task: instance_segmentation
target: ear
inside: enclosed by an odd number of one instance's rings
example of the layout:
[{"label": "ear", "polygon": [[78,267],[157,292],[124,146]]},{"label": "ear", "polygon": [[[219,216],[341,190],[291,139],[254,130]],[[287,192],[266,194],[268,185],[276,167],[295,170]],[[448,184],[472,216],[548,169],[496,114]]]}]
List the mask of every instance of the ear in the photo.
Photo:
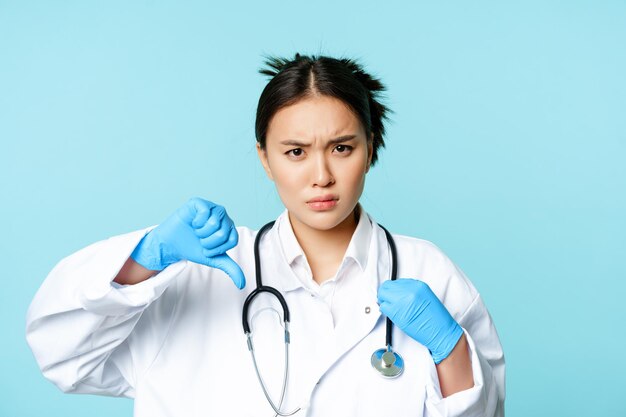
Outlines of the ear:
[{"label": "ear", "polygon": [[374,135],[375,134],[371,133],[370,138],[367,142],[368,153],[367,162],[366,173],[368,173],[371,166],[371,164],[373,153],[373,139]]},{"label": "ear", "polygon": [[261,148],[261,144],[257,142],[256,147],[258,156],[269,179],[273,181],[273,177],[271,171],[271,170],[267,156],[267,151]]}]

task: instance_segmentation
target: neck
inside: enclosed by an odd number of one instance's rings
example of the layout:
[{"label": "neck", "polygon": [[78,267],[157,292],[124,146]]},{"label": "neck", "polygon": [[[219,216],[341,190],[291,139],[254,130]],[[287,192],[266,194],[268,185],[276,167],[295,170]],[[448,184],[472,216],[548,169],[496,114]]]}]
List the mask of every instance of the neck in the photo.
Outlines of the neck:
[{"label": "neck", "polygon": [[336,272],[344,256],[353,234],[357,226],[361,206],[357,205],[352,213],[338,225],[329,230],[322,230],[313,228],[296,220],[289,213],[289,217],[295,236],[304,252],[316,282],[320,283],[332,277]]}]

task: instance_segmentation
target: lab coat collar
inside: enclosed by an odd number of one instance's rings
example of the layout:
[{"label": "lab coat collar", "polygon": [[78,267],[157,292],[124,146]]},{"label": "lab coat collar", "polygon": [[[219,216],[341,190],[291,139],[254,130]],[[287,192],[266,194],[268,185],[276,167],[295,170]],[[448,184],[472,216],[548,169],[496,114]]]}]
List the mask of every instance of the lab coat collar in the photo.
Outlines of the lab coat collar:
[{"label": "lab coat collar", "polygon": [[278,233],[279,241],[281,250],[284,256],[284,260],[290,265],[300,256],[304,257],[305,255],[301,247],[298,242],[289,219],[288,210],[285,209],[281,215],[277,219],[274,227],[275,227]]},{"label": "lab coat collar", "polygon": [[[362,208],[359,208],[359,219],[357,226],[349,244],[344,258],[349,259],[354,259],[363,272],[366,266],[368,250],[371,236],[372,226],[372,221]],[[292,265],[295,260],[300,256],[305,257],[305,255],[295,236],[289,218],[287,209],[279,217],[276,223],[281,243],[282,250],[289,265]]]},{"label": "lab coat collar", "polygon": [[[279,254],[281,267],[279,267],[280,274],[278,274],[277,280],[284,291],[288,291],[302,287],[302,284],[291,268],[291,266],[298,257],[306,257],[294,234],[289,218],[287,209],[277,219],[275,225],[271,231],[271,238],[275,246],[280,248]],[[340,269],[345,263],[347,259],[351,259],[358,265],[362,272],[366,269],[372,239],[373,227],[373,221],[369,215],[360,207],[359,221],[347,249],[342,263]]]},{"label": "lab coat collar", "polygon": [[358,265],[362,271],[365,271],[368,259],[368,252],[370,245],[372,234],[372,220],[366,212],[359,205],[359,220],[356,228],[346,252],[345,257],[347,259],[353,259]]}]

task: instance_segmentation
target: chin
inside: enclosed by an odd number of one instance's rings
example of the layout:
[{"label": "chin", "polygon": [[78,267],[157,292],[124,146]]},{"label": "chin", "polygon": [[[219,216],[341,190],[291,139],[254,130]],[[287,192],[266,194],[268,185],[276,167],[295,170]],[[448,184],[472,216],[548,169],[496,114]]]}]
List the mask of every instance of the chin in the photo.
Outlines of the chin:
[{"label": "chin", "polygon": [[307,226],[308,227],[316,230],[325,231],[331,230],[343,223],[351,214],[354,211],[352,210],[347,213],[341,213],[334,211],[311,213],[307,213],[303,216],[296,213],[293,214],[297,221]]}]

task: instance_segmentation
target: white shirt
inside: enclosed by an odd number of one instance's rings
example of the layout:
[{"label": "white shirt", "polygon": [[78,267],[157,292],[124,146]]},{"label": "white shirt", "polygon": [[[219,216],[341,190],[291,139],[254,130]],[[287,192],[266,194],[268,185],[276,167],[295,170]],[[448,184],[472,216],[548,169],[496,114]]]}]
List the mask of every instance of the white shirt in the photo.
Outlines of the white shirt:
[{"label": "white shirt", "polygon": [[[65,392],[134,397],[136,417],[195,416],[274,416],[257,380],[242,326],[242,307],[246,296],[255,288],[253,247],[256,231],[240,226],[238,245],[227,253],[242,267],[247,279],[246,288],[238,290],[224,272],[187,261],[175,263],[153,277],[136,285],[120,286],[111,282],[148,229],[117,236],[91,245],[62,260],[51,272],[32,301],[27,318],[27,338],[43,374]],[[285,210],[260,242],[263,284],[273,286],[284,295],[291,313],[291,332],[289,382],[282,411],[303,407],[297,416],[504,416],[504,358],[496,330],[478,292],[460,270],[431,242],[394,234],[398,254],[398,277],[419,279],[427,283],[464,330],[469,346],[475,386],[445,398],[441,396],[436,368],[427,349],[394,326],[393,345],[405,360],[405,372],[395,380],[382,378],[369,364],[372,353],[385,345],[385,321],[377,306],[377,287],[390,276],[390,251],[383,231],[364,210],[337,274],[320,286],[313,281],[306,258],[295,237]],[[284,338],[279,318],[283,313],[274,297],[261,294],[252,305],[249,314],[259,368],[272,397],[278,402],[284,369]]]}]

